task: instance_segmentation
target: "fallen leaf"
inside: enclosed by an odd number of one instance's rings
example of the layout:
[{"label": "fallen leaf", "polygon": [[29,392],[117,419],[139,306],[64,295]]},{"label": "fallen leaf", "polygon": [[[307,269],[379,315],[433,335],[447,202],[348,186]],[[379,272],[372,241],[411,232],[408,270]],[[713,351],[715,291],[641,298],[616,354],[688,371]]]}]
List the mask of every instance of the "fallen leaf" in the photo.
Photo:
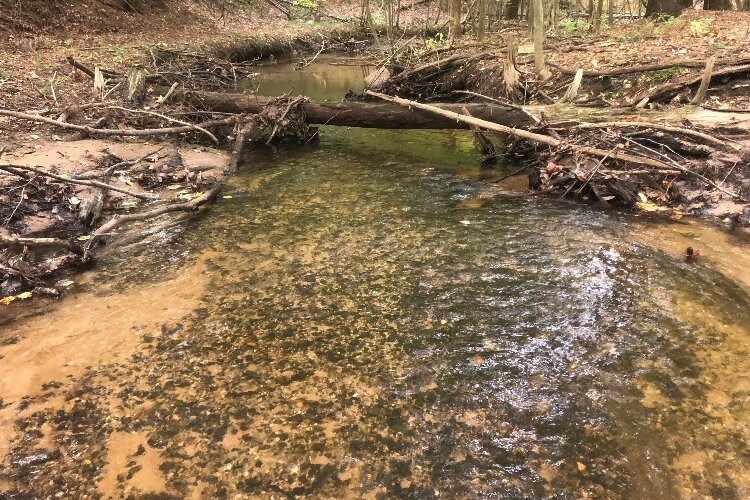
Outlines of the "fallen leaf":
[{"label": "fallen leaf", "polygon": [[651,202],[636,202],[635,206],[640,210],[646,212],[655,212],[661,210],[659,209],[664,210],[664,208],[662,208]]},{"label": "fallen leaf", "polygon": [[16,298],[21,299],[27,299],[32,297],[32,292],[26,291],[28,292],[23,292],[20,294],[16,296]]},{"label": "fallen leaf", "polygon": [[171,190],[175,190],[180,189],[183,187],[179,184],[174,184],[167,186],[166,189]]},{"label": "fallen leaf", "polygon": [[17,298],[14,296],[8,296],[1,299],[0,298],[0,303],[4,305],[7,305],[14,301]]},{"label": "fallen leaf", "polygon": [[577,466],[578,470],[582,472],[586,470],[586,465],[580,462],[577,462]]},{"label": "fallen leaf", "polygon": [[645,203],[648,202],[648,199],[644,193],[639,192],[638,195],[639,198],[641,202]]},{"label": "fallen leaf", "polygon": [[81,235],[77,237],[78,242],[79,241],[86,241],[90,239],[92,237],[89,235]]},{"label": "fallen leaf", "polygon": [[233,196],[229,195],[226,195],[221,197],[224,199],[233,199]]},{"label": "fallen leaf", "polygon": [[470,225],[471,223],[470,221],[466,220],[460,220],[462,221],[458,221],[462,224],[466,225]]}]

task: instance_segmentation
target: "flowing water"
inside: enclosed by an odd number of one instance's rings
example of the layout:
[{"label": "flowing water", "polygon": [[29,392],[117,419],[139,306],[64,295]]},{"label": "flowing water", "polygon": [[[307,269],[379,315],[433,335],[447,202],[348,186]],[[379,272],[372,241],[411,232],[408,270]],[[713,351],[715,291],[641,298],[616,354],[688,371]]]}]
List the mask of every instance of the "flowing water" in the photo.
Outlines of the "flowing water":
[{"label": "flowing water", "polygon": [[[57,302],[44,314],[3,326],[0,366],[0,450],[4,455],[0,489],[10,497],[49,496],[255,497],[562,498],[664,498],[685,497],[747,498],[750,494],[750,282],[748,250],[719,231],[694,223],[660,221],[563,202],[527,197],[510,182],[499,186],[485,181],[469,134],[461,132],[410,132],[323,128],[319,146],[253,150],[242,174],[230,180],[223,197],[208,213],[159,233],[150,246],[136,254],[111,255],[105,269],[79,279],[82,291]],[[324,77],[329,98],[352,84],[352,70],[323,61],[305,70]],[[279,65],[260,83],[279,92],[293,71]],[[703,250],[702,262],[687,264],[681,256],[687,243]]]}]

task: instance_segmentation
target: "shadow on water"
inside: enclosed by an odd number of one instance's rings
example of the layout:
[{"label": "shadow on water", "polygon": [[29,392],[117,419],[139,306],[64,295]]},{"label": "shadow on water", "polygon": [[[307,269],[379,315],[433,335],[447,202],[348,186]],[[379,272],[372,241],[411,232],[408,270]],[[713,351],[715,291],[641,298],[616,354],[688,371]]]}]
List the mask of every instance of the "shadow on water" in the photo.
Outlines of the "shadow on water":
[{"label": "shadow on water", "polygon": [[[318,147],[256,151],[244,174],[234,178],[217,206],[169,247],[176,255],[170,274],[200,277],[190,314],[146,330],[130,360],[102,365],[27,401],[36,411],[19,415],[6,470],[6,487],[29,494],[98,492],[114,496],[165,491],[173,495],[320,496],[562,498],[596,497],[645,498],[703,495],[741,499],[750,493],[748,358],[750,300],[744,290],[707,265],[688,265],[678,257],[630,241],[632,233],[656,234],[660,227],[633,217],[580,206],[518,197],[480,180],[470,135],[462,132],[397,132],[325,128]],[[148,252],[138,274],[149,282]],[[55,311],[38,321],[54,321]]]}]

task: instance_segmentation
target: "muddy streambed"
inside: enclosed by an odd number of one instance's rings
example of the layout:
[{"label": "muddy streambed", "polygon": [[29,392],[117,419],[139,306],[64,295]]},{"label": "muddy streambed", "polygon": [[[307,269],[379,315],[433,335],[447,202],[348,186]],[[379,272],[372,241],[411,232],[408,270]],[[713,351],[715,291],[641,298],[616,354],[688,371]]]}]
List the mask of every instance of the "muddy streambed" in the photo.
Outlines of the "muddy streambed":
[{"label": "muddy streambed", "polygon": [[[232,179],[219,202],[205,216],[161,230],[135,258],[126,251],[110,254],[102,271],[77,278],[79,291],[51,305],[45,313],[4,325],[0,331],[0,449],[3,455],[0,491],[11,497],[143,496],[213,498],[233,495],[273,498],[301,495],[328,497],[595,497],[644,498],[702,495],[745,499],[750,493],[750,313],[748,251],[723,233],[694,222],[667,222],[563,202],[525,197],[511,180],[501,186],[485,182],[469,133],[351,130],[323,127],[319,146],[254,150],[244,173]],[[330,98],[358,82],[359,68],[332,66],[325,59],[305,71],[322,76]],[[279,64],[261,84],[282,92],[292,70]],[[687,265],[680,256],[688,244],[703,250],[702,262]]]}]

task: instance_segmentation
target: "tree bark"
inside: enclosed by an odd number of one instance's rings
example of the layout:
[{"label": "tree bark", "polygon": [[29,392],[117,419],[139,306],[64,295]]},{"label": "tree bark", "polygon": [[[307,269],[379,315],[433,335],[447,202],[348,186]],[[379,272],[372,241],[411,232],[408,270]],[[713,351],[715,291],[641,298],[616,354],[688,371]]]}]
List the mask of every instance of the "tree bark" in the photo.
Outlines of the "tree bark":
[{"label": "tree bark", "polygon": [[461,0],[450,0],[450,39],[454,39],[461,35]]},{"label": "tree bark", "polygon": [[551,77],[551,73],[547,67],[544,58],[543,44],[544,40],[544,10],[542,0],[529,0],[533,2],[533,30],[535,67],[538,74],[545,80]]},{"label": "tree bark", "polygon": [[732,2],[729,0],[704,0],[704,10],[732,10]]},{"label": "tree bark", "polygon": [[519,18],[519,7],[521,3],[521,0],[510,0],[507,4],[505,10],[505,18],[511,20],[515,20]]},{"label": "tree bark", "polygon": [[480,42],[484,40],[485,36],[487,21],[488,4],[488,0],[479,0],[478,28],[477,29],[477,38]]}]

